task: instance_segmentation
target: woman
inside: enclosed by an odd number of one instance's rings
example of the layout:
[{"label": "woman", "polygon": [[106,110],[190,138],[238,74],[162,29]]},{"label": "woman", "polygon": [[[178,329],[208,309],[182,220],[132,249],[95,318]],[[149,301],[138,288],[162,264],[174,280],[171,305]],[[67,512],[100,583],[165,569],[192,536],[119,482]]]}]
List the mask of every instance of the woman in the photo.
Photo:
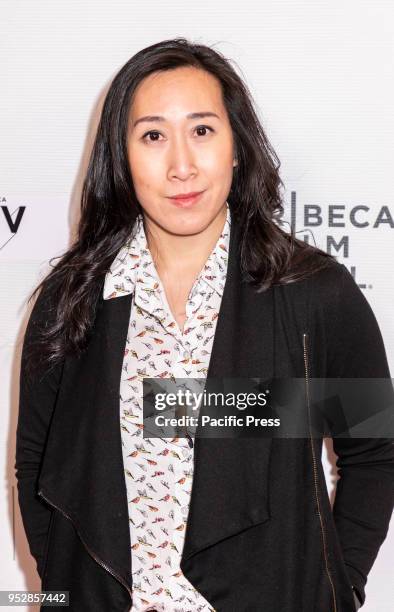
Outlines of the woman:
[{"label": "woman", "polygon": [[84,185],[78,238],[43,282],[26,330],[22,356],[16,462],[20,507],[32,555],[36,558],[43,590],[69,590],[71,611],[212,611],[351,612],[364,602],[366,579],[387,532],[393,507],[394,449],[390,439],[334,439],[341,476],[332,513],[321,462],[322,438],[307,437],[294,439],[250,438],[192,439],[190,432],[170,438],[142,437],[142,378],[306,377],[390,377],[382,338],[371,308],[346,268],[329,255],[296,239],[275,222],[281,210],[279,164],[256,115],[249,92],[228,61],[212,48],[177,39],[160,42],[136,54],[116,75],[107,94]]}]

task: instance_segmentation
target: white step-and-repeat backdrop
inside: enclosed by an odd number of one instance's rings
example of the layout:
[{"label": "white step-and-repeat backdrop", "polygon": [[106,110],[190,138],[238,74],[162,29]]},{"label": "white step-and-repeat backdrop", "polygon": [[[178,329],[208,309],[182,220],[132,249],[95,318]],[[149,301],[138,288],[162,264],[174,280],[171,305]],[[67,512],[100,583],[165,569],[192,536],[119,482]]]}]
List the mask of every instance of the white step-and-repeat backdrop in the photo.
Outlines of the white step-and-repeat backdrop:
[{"label": "white step-and-repeat backdrop", "polygon": [[[114,0],[107,2],[64,0],[3,0],[1,7],[0,119],[1,123],[0,240],[0,280],[2,292],[0,326],[1,393],[0,454],[3,493],[0,497],[0,555],[1,565],[0,590],[41,588],[28,548],[19,513],[14,468],[20,350],[27,317],[26,297],[48,268],[48,260],[67,249],[77,219],[81,185],[103,98],[114,74],[138,50],[160,40],[180,35],[215,47],[234,60],[254,96],[264,127],[281,161],[281,175],[286,187],[287,218],[295,224],[300,236],[335,254],[352,272],[372,307],[382,330],[392,374],[394,370],[394,321],[392,316],[394,245],[393,157],[394,151],[394,4],[389,0],[275,0],[232,2],[200,0],[196,2],[173,2]],[[389,612],[393,611],[394,521],[368,579],[365,612]],[[334,493],[336,476],[329,439],[322,456],[329,490]]]}]

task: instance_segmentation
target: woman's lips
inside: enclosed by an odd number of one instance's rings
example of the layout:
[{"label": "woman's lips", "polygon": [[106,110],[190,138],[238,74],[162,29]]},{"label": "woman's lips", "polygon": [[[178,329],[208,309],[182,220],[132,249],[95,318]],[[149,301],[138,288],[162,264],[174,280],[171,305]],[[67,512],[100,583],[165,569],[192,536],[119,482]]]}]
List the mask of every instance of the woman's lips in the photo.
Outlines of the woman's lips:
[{"label": "woman's lips", "polygon": [[204,192],[203,191],[191,196],[185,197],[169,198],[172,203],[176,206],[180,208],[188,208],[190,207],[198,201]]}]

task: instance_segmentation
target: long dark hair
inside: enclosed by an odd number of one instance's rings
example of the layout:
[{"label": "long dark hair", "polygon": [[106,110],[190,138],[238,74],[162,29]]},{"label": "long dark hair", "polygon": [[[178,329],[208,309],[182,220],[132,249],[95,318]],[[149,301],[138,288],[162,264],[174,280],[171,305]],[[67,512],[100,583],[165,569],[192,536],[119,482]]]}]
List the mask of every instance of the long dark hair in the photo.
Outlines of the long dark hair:
[{"label": "long dark hair", "polygon": [[[44,362],[49,366],[61,361],[67,353],[79,354],[85,347],[94,321],[95,309],[103,286],[104,278],[118,252],[129,236],[137,216],[142,210],[135,193],[127,156],[127,128],[130,105],[135,91],[140,82],[153,72],[175,69],[182,66],[192,66],[207,71],[217,78],[221,85],[223,98],[233,133],[238,166],[234,169],[232,185],[227,199],[234,222],[240,225],[242,238],[239,262],[248,280],[261,292],[274,284],[295,282],[325,266],[332,256],[296,238],[293,231],[285,232],[276,221],[283,211],[280,189],[284,185],[279,175],[280,162],[269,141],[258,118],[250,92],[227,58],[211,47],[193,43],[184,38],[175,38],[154,44],[138,52],[116,74],[106,96],[82,191],[80,220],[75,241],[29,297],[29,301],[40,288],[51,286],[51,298],[45,320],[35,337],[28,363]],[[315,257],[317,251],[323,257]]]}]

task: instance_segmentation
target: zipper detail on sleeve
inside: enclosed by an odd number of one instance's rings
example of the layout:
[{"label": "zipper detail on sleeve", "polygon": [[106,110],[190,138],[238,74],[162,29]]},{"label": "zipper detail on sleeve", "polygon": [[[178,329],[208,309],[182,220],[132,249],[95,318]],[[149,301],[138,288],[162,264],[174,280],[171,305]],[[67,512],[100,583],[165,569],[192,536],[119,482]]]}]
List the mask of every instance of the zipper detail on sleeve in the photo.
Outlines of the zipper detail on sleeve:
[{"label": "zipper detail on sleeve", "polygon": [[304,359],[305,373],[306,399],[307,403],[308,415],[309,433],[313,465],[314,484],[315,494],[320,524],[326,572],[329,580],[332,591],[334,608],[332,612],[338,612],[336,600],[336,595],[335,588],[330,571],[328,561],[327,555],[326,534],[324,522],[320,506],[319,494],[318,477],[315,450],[313,440],[311,427],[310,410],[309,381],[309,370],[308,347],[308,334],[304,333],[303,338]]},{"label": "zipper detail on sleeve", "polygon": [[[41,489],[38,493],[39,497],[40,496],[48,503],[54,508],[63,514],[74,526],[82,543],[91,557],[125,587],[129,594],[131,600],[132,602],[132,592],[128,584],[111,568],[96,555],[87,545],[81,536],[80,532],[76,527],[72,519],[65,511],[60,508],[50,500],[43,493]],[[128,606],[127,610],[130,608]]]}]

